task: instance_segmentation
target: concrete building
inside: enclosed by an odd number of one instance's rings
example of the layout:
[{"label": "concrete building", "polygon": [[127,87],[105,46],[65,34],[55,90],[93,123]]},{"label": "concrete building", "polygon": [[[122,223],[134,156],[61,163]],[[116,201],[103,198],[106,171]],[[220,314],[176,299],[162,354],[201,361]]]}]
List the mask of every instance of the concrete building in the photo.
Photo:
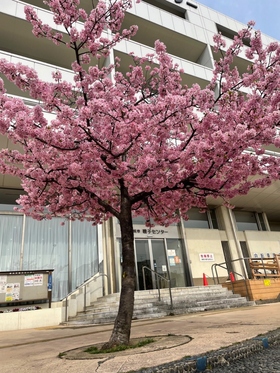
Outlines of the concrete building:
[{"label": "concrete building", "polygon": [[[253,190],[246,196],[235,197],[232,202],[236,209],[230,210],[223,206],[221,201],[208,199],[209,210],[202,214],[195,209],[190,211],[189,220],[166,228],[157,226],[148,230],[141,218],[135,219],[135,245],[136,253],[137,289],[156,287],[156,280],[153,274],[146,269],[142,270],[143,265],[155,270],[165,278],[170,278],[173,287],[201,285],[203,273],[211,277],[211,266],[215,263],[226,263],[227,270],[219,268],[217,273],[225,280],[228,276],[228,272],[235,271],[242,276],[251,276],[242,257],[265,257],[280,253],[280,180],[267,188]],[[0,175],[0,271],[54,268],[54,300],[59,300],[90,277],[102,272],[107,275],[104,279],[104,293],[119,292],[121,277],[121,257],[120,232],[118,223],[114,218],[102,227],[94,228],[89,223],[71,222],[61,227],[57,220],[38,222],[14,212],[13,207],[21,191],[19,180],[7,175]],[[165,43],[174,60],[184,71],[183,82],[189,84],[197,83],[204,88],[211,79],[213,66],[216,56],[213,51],[213,35],[220,31],[226,39],[231,39],[244,25],[195,1],[165,0],[143,0],[129,11],[125,18],[125,27],[134,24],[138,25],[139,31],[132,41],[125,41],[116,46],[109,59],[117,56],[121,57],[123,69],[128,62],[128,54],[132,51],[141,56],[152,52],[155,39],[159,39]],[[1,3],[0,16],[0,58],[5,58],[10,61],[20,61],[34,67],[44,80],[51,79],[51,72],[58,68],[71,79],[70,63],[71,59],[70,53],[62,51],[47,40],[35,38],[32,34],[30,24],[26,22],[23,9],[26,3],[34,5],[42,19],[53,25],[51,17],[42,0],[30,0],[25,2],[18,0],[6,0]],[[8,82],[7,87],[9,94],[22,97],[31,106],[35,103]],[[236,59],[236,64],[241,71],[245,71],[247,64],[245,54]],[[0,139],[0,147],[13,146],[3,135]],[[82,8],[89,9],[91,5],[90,0],[81,0]],[[266,150],[280,156],[279,149],[270,148]],[[264,42],[269,44],[273,39],[264,35]],[[162,287],[167,286],[162,278]]]}]

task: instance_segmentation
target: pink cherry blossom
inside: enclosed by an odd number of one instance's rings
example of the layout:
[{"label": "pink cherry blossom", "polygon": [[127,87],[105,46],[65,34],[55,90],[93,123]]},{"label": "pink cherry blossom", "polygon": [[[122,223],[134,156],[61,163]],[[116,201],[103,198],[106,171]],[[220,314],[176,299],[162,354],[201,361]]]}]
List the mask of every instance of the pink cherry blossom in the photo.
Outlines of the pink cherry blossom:
[{"label": "pink cherry blossom", "polygon": [[[113,47],[123,39],[128,39],[137,32],[136,26],[121,30],[122,21],[126,12],[131,6],[131,0],[100,1],[90,14],[79,8],[79,1],[47,0],[56,24],[64,27],[66,33],[59,33],[41,21],[32,7],[25,7],[26,19],[32,24],[34,36],[50,39],[61,48],[71,48],[73,52],[73,78],[71,82],[65,80],[61,71],[54,71],[51,83],[41,80],[35,71],[27,66],[0,60],[0,73],[39,103],[32,108],[19,99],[5,95],[4,81],[0,80],[0,131],[21,147],[21,151],[1,149],[0,172],[20,176],[25,194],[19,200],[19,210],[37,219],[61,216],[70,219],[88,220],[95,224],[102,223],[112,216],[119,218],[122,235],[124,277],[121,299],[130,299],[126,289],[133,293],[135,280],[133,242],[132,215],[143,215],[148,222],[152,217],[158,224],[167,225],[179,219],[178,210],[186,220],[188,211],[193,205],[205,210],[207,196],[221,197],[228,206],[230,199],[238,194],[246,194],[252,187],[265,187],[279,177],[280,159],[265,154],[265,147],[269,145],[279,147],[280,93],[280,46],[275,42],[266,47],[262,44],[260,32],[254,33],[251,28],[253,23],[249,23],[247,29],[241,30],[227,49],[221,35],[215,36],[216,52],[222,51],[221,58],[217,59],[212,80],[207,88],[203,89],[196,84],[191,87],[182,85],[181,72],[173,62],[162,42],[156,40],[154,54],[143,56],[130,55],[131,64],[125,74],[120,68],[122,61],[117,58],[110,66],[100,68],[95,59],[109,55]],[[130,326],[133,302],[124,320],[122,314],[118,315],[110,343],[115,345],[119,339],[118,322]],[[244,47],[249,60],[247,72],[242,74],[234,67],[234,60]],[[251,48],[242,46],[244,38],[250,41]],[[128,343],[129,335],[126,326],[125,339],[121,343]],[[76,23],[82,17],[83,22],[78,30]],[[246,95],[241,93],[243,87],[248,91]]]}]

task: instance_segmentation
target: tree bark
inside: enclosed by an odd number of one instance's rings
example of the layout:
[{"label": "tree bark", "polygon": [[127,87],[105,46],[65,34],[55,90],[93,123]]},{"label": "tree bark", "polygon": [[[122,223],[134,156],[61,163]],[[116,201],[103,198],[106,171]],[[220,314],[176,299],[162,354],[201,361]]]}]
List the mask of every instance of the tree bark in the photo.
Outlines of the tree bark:
[{"label": "tree bark", "polygon": [[129,343],[134,304],[135,278],[134,237],[132,219],[132,212],[130,199],[122,190],[121,207],[121,212],[119,220],[121,231],[122,253],[122,282],[119,307],[117,316],[115,320],[114,327],[109,341],[101,348],[104,349],[119,345],[128,345]]}]

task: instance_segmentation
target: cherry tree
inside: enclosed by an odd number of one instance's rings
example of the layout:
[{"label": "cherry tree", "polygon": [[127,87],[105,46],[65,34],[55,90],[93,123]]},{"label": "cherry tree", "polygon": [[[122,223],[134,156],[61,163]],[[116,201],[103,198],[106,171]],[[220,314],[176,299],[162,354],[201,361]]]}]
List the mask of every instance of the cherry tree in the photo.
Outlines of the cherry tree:
[{"label": "cherry tree", "polygon": [[[181,79],[182,73],[168,55],[163,43],[155,41],[154,53],[146,56],[131,55],[131,64],[123,74],[122,61],[115,59],[112,64],[101,67],[100,60],[113,56],[113,48],[118,43],[133,36],[137,30],[136,25],[128,29],[121,29],[126,10],[132,6],[131,0],[99,1],[88,15],[79,5],[79,0],[47,0],[56,25],[54,29],[41,21],[32,7],[25,7],[26,18],[32,24],[34,36],[48,39],[59,47],[73,50],[72,81],[66,80],[61,71],[53,71],[52,82],[41,80],[35,71],[27,66],[0,60],[0,73],[35,100],[37,105],[30,107],[20,99],[7,95],[2,79],[0,85],[0,132],[19,145],[21,150],[1,149],[0,172],[19,176],[25,193],[18,201],[20,211],[37,219],[50,219],[56,215],[71,219],[87,220],[99,225],[113,216],[119,220],[121,231],[123,263],[122,282],[119,310],[108,346],[129,343],[134,301],[135,271],[132,217],[136,215],[144,216],[148,225],[151,220],[166,226],[181,216],[186,219],[188,210],[194,206],[205,209],[207,196],[222,198],[226,204],[237,194],[246,194],[253,187],[264,187],[279,178],[280,158],[265,154],[265,146],[272,145],[279,147],[280,143],[277,132],[280,116],[280,47],[276,42],[263,47],[260,33],[253,32],[251,23],[237,35],[227,50],[220,34],[215,37],[216,50],[222,55],[216,62],[212,80],[207,88],[201,89],[199,85],[183,86]],[[248,71],[241,75],[234,65],[234,59],[245,50],[248,60]],[[250,48],[243,45],[244,39],[250,42]]]}]

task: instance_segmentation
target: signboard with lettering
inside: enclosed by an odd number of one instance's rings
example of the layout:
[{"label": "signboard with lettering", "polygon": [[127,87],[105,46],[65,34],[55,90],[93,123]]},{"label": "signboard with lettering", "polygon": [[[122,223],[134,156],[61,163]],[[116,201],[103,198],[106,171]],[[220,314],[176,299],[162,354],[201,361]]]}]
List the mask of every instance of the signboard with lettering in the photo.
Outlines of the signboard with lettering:
[{"label": "signboard with lettering", "polygon": [[199,255],[200,261],[215,261],[214,256],[214,254],[212,253],[200,253]]},{"label": "signboard with lettering", "polygon": [[[178,230],[178,226],[174,225],[167,227],[157,225],[153,227],[147,227],[144,225],[134,225],[133,228],[134,234],[134,238],[177,238],[179,237]],[[120,226],[117,222],[116,227],[116,235],[117,237],[121,237]]]}]

